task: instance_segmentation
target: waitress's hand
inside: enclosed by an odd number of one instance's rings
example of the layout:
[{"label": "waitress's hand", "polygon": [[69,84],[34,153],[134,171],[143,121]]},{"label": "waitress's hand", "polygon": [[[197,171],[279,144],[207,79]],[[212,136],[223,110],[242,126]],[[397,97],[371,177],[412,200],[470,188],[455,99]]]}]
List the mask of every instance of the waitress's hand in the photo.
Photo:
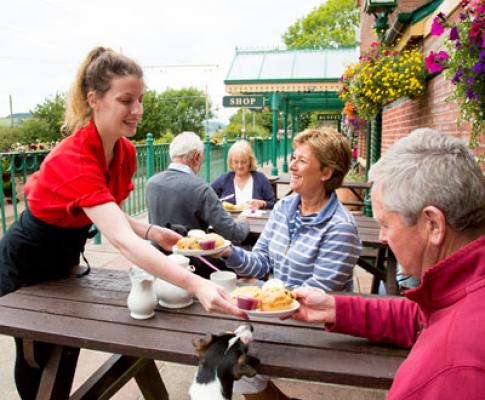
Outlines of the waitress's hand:
[{"label": "waitress's hand", "polygon": [[172,251],[173,246],[178,242],[178,240],[182,238],[182,236],[176,232],[172,230],[155,225],[154,224],[148,233],[147,239],[151,240],[152,242],[156,243],[163,248],[168,251]]},{"label": "waitress's hand", "polygon": [[263,209],[267,207],[267,205],[266,201],[258,199],[253,199],[249,201],[248,202],[249,208],[253,211],[259,209]]},{"label": "waitress's hand", "polygon": [[334,323],[336,314],[335,305],[335,300],[334,296],[326,294],[323,290],[316,288],[305,287],[293,290],[293,293],[296,299],[300,304],[299,310],[292,314],[292,318],[303,321],[309,322]]},{"label": "waitress's hand", "polygon": [[206,311],[211,312],[229,314],[242,319],[248,319],[247,314],[236,306],[228,292],[222,287],[210,281],[201,278],[200,282],[198,282],[195,290],[193,293],[195,294]]}]

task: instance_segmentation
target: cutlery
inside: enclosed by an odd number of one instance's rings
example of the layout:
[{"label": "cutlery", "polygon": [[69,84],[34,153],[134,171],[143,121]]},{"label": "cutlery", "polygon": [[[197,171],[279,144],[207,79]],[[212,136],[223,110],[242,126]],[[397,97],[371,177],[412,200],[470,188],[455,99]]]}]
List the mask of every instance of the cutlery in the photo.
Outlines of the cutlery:
[{"label": "cutlery", "polygon": [[230,194],[230,195],[223,197],[218,200],[223,201],[230,199],[236,195],[234,194]]}]

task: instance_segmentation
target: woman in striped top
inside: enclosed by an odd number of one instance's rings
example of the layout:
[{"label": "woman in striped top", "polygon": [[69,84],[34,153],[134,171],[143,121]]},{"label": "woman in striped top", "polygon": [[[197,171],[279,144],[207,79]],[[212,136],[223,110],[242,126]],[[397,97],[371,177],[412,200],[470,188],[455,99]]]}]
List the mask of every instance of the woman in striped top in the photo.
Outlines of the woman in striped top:
[{"label": "woman in striped top", "polygon": [[[286,286],[310,286],[329,291],[352,291],[353,269],[360,255],[361,247],[354,218],[344,207],[336,196],[335,191],[341,184],[351,164],[351,150],[345,138],[333,128],[323,129],[307,129],[295,137],[293,142],[294,152],[290,166],[291,177],[290,187],[295,194],[283,198],[275,205],[271,215],[260,237],[251,252],[235,247],[228,248],[222,255],[227,257],[226,262],[238,275],[246,277],[263,278],[269,273],[283,281]],[[234,384],[234,392],[244,394],[247,400],[288,399],[266,376],[257,375],[252,378],[243,377]]]},{"label": "woman in striped top", "polygon": [[251,252],[235,247],[229,248],[224,254],[227,265],[239,275],[244,277],[263,278],[269,273],[281,280],[288,286],[310,286],[320,288],[326,291],[352,291],[353,269],[360,254],[361,246],[354,218],[340,202],[336,196],[335,191],[341,184],[351,164],[351,150],[345,138],[333,128],[322,129],[307,129],[294,138],[294,152],[290,166],[291,179],[290,186],[294,194],[281,199],[276,205],[260,237]]}]

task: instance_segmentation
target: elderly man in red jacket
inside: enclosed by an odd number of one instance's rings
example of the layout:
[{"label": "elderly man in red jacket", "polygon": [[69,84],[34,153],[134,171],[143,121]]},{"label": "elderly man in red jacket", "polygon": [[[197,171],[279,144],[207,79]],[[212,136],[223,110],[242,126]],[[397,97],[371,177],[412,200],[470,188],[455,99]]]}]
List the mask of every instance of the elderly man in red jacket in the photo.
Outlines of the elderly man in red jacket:
[{"label": "elderly man in red jacket", "polygon": [[458,139],[443,135],[430,129],[419,129],[394,144],[371,169],[369,177],[373,183],[372,200],[374,216],[381,226],[380,237],[382,241],[388,243],[405,273],[421,279],[419,287],[406,291],[403,298],[394,298],[327,295],[318,289],[299,289],[294,292],[302,305],[293,317],[300,320],[323,323],[326,330],[365,337],[374,342],[393,343],[411,350],[408,357],[399,368],[387,399],[426,400],[485,399],[485,177],[464,143]]}]

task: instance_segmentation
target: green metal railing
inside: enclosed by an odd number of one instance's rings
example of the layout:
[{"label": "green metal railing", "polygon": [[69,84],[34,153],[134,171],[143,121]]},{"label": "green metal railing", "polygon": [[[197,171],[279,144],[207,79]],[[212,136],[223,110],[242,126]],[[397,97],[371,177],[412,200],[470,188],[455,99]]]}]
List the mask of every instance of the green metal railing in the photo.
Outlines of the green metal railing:
[{"label": "green metal railing", "polygon": [[[0,175],[2,179],[2,185],[0,185],[0,215],[3,234],[10,225],[19,218],[21,211],[27,206],[23,186],[31,174],[39,169],[41,163],[50,151],[36,151],[34,152],[24,152],[0,153]],[[170,163],[169,152],[169,144],[153,144],[153,135],[147,134],[147,144],[136,145],[136,153],[137,157],[136,170],[133,179],[134,188],[130,195],[123,204],[123,210],[130,215],[137,215],[146,211],[145,190],[146,182],[150,176],[166,169]],[[205,146],[205,159],[199,175],[207,181],[211,182],[227,170],[227,154],[230,147],[235,141],[224,138],[223,144],[216,144],[206,141]],[[251,138],[251,142],[259,165],[261,167],[270,163],[272,157],[271,146],[272,139]],[[283,139],[277,139],[276,158],[281,159],[285,155]]]}]

